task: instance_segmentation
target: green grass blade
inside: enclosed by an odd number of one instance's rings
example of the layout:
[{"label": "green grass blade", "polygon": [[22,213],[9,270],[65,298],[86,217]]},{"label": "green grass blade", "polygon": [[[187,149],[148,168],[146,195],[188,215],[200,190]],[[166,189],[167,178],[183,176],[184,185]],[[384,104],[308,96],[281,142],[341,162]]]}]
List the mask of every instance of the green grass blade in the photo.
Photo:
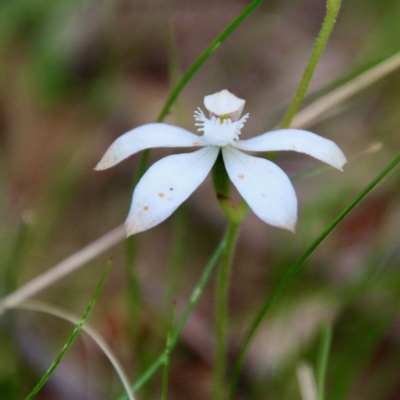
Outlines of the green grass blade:
[{"label": "green grass blade", "polygon": [[[94,328],[87,323],[82,326],[82,329],[96,344],[108,359],[119,377],[124,388],[128,394],[130,400],[134,400],[134,396],[130,394],[130,384],[126,373],[117,357],[107,343]],[[15,309],[27,310],[44,313],[67,321],[74,325],[78,325],[81,318],[63,309],[50,304],[35,300],[31,300],[16,306]]]},{"label": "green grass blade", "polygon": [[75,340],[81,330],[84,323],[93,307],[96,300],[104,283],[110,267],[111,263],[110,261],[106,266],[105,270],[97,287],[94,294],[90,300],[83,314],[81,319],[78,324],[75,328],[68,340],[55,360],[38,383],[27,397],[26,400],[32,400],[39,391],[50,377],[58,365],[64,357]]},{"label": "green grass blade", "polygon": [[283,118],[281,125],[281,128],[287,128],[291,126],[292,121],[300,107],[306,93],[315,70],[323,53],[333,28],[340,8],[341,0],[327,0],[327,9],[325,18],[308,62],[299,85],[296,93],[286,113]]},{"label": "green grass blade", "polygon": [[5,295],[14,291],[17,285],[17,273],[18,271],[24,256],[31,228],[31,218],[27,217],[23,217],[17,231],[10,244],[10,252],[7,256],[4,265],[0,265],[0,269],[2,276],[2,281],[0,285],[0,294]]},{"label": "green grass blade", "polygon": [[317,375],[317,380],[318,400],[325,400],[325,385],[327,368],[332,337],[332,327],[329,322],[322,327],[320,348],[318,356]]},{"label": "green grass blade", "polygon": [[168,396],[169,373],[170,359],[170,354],[172,350],[172,345],[173,323],[175,315],[176,309],[176,304],[174,301],[171,311],[169,320],[165,351],[163,377],[162,400],[167,400]]},{"label": "green grass blade", "polygon": [[182,90],[194,75],[204,63],[233,31],[241,24],[243,20],[251,14],[251,12],[261,4],[263,0],[254,0],[218,35],[192,65],[180,80],[172,91],[158,117],[157,122],[162,122],[166,116]]},{"label": "green grass blade", "polygon": [[232,392],[235,390],[239,376],[241,368],[243,364],[245,356],[252,339],[260,324],[267,312],[275,302],[287,284],[308,258],[321,243],[364,198],[397,166],[400,162],[400,154],[398,154],[378,176],[370,182],[370,183],[357,197],[320,235],[288,270],[278,283],[271,295],[266,301],[252,322],[248,331],[239,350],[238,355],[233,368],[231,387]]}]

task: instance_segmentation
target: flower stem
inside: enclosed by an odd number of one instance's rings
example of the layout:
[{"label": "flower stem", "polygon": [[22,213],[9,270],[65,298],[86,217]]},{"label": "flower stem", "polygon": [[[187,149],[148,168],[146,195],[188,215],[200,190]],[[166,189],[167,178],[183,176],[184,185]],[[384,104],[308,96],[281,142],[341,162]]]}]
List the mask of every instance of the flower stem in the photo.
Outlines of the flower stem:
[{"label": "flower stem", "polygon": [[327,12],[320,31],[316,41],[307,65],[304,72],[296,93],[286,113],[283,118],[281,125],[282,129],[290,127],[293,119],[301,105],[315,70],[323,53],[333,28],[341,5],[341,0],[327,0]]},{"label": "flower stem", "polygon": [[217,159],[212,169],[212,175],[214,187],[216,193],[219,200],[224,199],[229,199],[230,195],[230,180],[227,173],[224,161],[223,162],[222,152],[220,151],[218,155]]},{"label": "flower stem", "polygon": [[240,223],[236,221],[230,221],[227,233],[227,242],[221,260],[217,277],[216,288],[216,315],[215,317],[216,331],[215,366],[214,371],[213,400],[220,400],[226,396],[225,391],[225,378],[227,354],[227,346],[228,298],[229,280],[231,267],[239,231]]}]

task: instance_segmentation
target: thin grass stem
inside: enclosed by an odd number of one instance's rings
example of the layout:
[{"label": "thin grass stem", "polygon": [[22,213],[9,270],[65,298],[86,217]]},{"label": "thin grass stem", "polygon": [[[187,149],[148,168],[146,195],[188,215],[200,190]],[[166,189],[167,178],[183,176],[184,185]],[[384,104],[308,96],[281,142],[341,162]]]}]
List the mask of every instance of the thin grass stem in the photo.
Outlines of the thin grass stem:
[{"label": "thin grass stem", "polygon": [[286,128],[290,127],[293,119],[297,113],[302,103],[315,70],[318,64],[332,31],[340,8],[341,0],[332,1],[328,0],[327,3],[327,9],[325,18],[315,44],[301,80],[295,95],[287,111],[284,116],[281,124],[281,128]]},{"label": "thin grass stem", "polygon": [[[119,377],[129,399],[130,400],[136,400],[130,390],[131,385],[128,378],[128,377],[117,357],[104,339],[95,329],[86,323],[82,327],[82,329],[99,347],[104,354],[108,359]],[[80,318],[67,311],[53,305],[34,300],[30,300],[15,307],[15,309],[27,310],[40,312],[55,316],[70,322],[75,325],[79,325]]]},{"label": "thin grass stem", "polygon": [[263,0],[254,0],[218,35],[197,59],[183,76],[172,91],[159,115],[157,122],[162,122],[168,114],[172,106],[183,89],[194,75],[204,63],[240,24],[261,4]]},{"label": "thin grass stem", "polygon": [[43,376],[38,383],[27,397],[26,400],[32,400],[39,391],[47,381],[55,370],[70,348],[81,330],[83,325],[86,320],[96,301],[99,295],[104,283],[108,273],[111,263],[110,261],[106,266],[99,283],[82,316],[82,317],[77,325],[66,343],[55,360]]},{"label": "thin grass stem", "polygon": [[348,99],[374,83],[400,68],[400,52],[398,52],[387,58],[345,83],[316,100],[306,107],[299,111],[293,119],[291,125],[292,127],[299,128],[306,127],[315,122],[323,115]]},{"label": "thin grass stem", "polygon": [[174,303],[172,307],[169,320],[165,351],[163,375],[162,396],[162,400],[167,400],[168,396],[169,378],[170,356],[172,349],[172,345],[173,323],[175,315],[176,309],[176,303]]},{"label": "thin grass stem", "polygon": [[4,265],[5,266],[1,268],[4,272],[2,285],[1,283],[0,288],[0,292],[3,294],[7,294],[12,292],[16,288],[17,280],[17,273],[21,264],[21,262],[25,254],[26,246],[30,232],[31,225],[30,218],[22,218],[22,219],[15,236],[11,244],[11,249],[6,261]]},{"label": "thin grass stem", "polygon": [[332,337],[332,327],[329,322],[322,327],[320,349],[319,348],[317,371],[317,380],[318,400],[325,400],[325,386],[327,369],[330,349]]}]

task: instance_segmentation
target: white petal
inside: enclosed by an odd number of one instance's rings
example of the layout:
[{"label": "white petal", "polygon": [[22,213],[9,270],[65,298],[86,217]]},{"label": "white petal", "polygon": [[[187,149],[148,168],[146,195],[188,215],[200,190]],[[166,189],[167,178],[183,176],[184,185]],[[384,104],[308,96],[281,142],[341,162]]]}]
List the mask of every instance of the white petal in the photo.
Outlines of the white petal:
[{"label": "white petal", "polygon": [[226,89],[211,95],[205,96],[204,100],[204,104],[206,109],[217,116],[225,115],[230,114],[234,114],[239,118],[245,104],[245,100],[239,98],[234,95]]},{"label": "white petal", "polygon": [[200,137],[182,128],[175,126],[161,123],[148,124],[132,129],[115,140],[108,149],[101,160],[94,169],[101,170],[109,168],[139,151],[150,148],[163,147],[187,147],[202,146],[202,142]]},{"label": "white petal", "polygon": [[225,147],[222,151],[225,164],[229,177],[255,214],[262,220],[271,225],[290,230],[294,232],[297,219],[297,201],[294,189],[287,175],[277,166],[268,160],[247,155],[238,150],[233,148]]},{"label": "white petal", "polygon": [[125,224],[127,233],[127,236],[146,230],[162,222],[172,214],[190,195],[204,180],[215,162],[219,151],[218,147],[206,147],[197,151],[190,153],[169,156],[152,165],[139,182],[134,190],[131,207]]},{"label": "white petal", "polygon": [[248,140],[239,141],[235,142],[235,147],[242,150],[253,151],[271,151],[290,150],[307,154],[332,166],[340,170],[347,161],[345,156],[338,146],[332,141],[310,132],[296,129],[283,129],[281,130],[268,132]]}]

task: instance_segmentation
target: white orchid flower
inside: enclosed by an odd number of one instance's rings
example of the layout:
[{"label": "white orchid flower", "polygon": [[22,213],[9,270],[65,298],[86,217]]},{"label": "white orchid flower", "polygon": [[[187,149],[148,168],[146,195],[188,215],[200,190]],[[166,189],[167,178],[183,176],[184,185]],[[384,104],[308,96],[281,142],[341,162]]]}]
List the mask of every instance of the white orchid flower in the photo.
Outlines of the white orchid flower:
[{"label": "white orchid flower", "polygon": [[151,123],[132,129],[114,141],[98,164],[95,169],[100,170],[109,168],[137,152],[145,149],[161,147],[203,147],[199,150],[189,153],[168,156],[157,162],[148,169],[135,188],[129,213],[125,224],[127,236],[152,228],[167,219],[192,193],[204,180],[212,168],[221,150],[227,172],[232,182],[254,213],[263,221],[274,226],[294,231],[297,219],[297,201],[294,189],[287,175],[276,165],[270,161],[245,154],[240,150],[261,152],[290,150],[307,154],[340,170],[346,162],[346,157],[334,142],[307,131],[295,129],[282,129],[268,132],[248,140],[239,140],[239,136],[248,114],[240,118],[245,102],[226,90],[204,97],[204,106],[210,113],[210,118],[206,117],[200,107],[195,113],[196,125],[203,135],[199,136],[179,127],[161,123]]}]

